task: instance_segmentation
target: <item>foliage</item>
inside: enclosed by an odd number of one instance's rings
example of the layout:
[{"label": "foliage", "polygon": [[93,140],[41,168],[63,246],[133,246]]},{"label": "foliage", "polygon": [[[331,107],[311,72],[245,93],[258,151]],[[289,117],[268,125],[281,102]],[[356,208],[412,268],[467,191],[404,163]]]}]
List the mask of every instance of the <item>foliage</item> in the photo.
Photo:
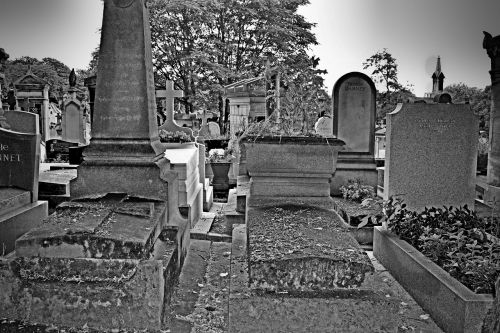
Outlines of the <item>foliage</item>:
[{"label": "foliage", "polygon": [[208,155],[206,159],[207,164],[208,163],[222,163],[231,162],[235,157],[232,155],[233,153],[232,149],[227,148],[225,149],[215,148],[208,151]]},{"label": "foliage", "polygon": [[159,132],[160,141],[163,142],[177,143],[181,143],[192,142],[193,138],[185,132],[179,131],[174,132],[161,129]]},{"label": "foliage", "polygon": [[473,111],[479,118],[480,124],[479,128],[488,135],[489,131],[489,122],[491,103],[491,90],[489,86],[484,89],[473,87],[469,87],[463,83],[449,85],[443,89],[452,96],[454,103],[462,103],[468,100]]},{"label": "foliage", "polygon": [[160,84],[166,79],[173,80],[184,92],[184,98],[180,99],[184,105],[186,113],[192,112],[195,108],[218,109],[220,113],[220,122],[227,121],[228,116],[223,108],[223,86],[239,80],[263,75],[268,58],[273,66],[292,72],[297,72],[311,66],[307,52],[311,45],[318,44],[311,30],[313,24],[306,22],[302,16],[297,14],[297,8],[308,3],[308,0],[261,1],[257,0],[210,0],[178,1],[152,0],[150,4],[153,59],[156,74],[155,81]]},{"label": "foliage", "polygon": [[363,69],[371,69],[372,71],[371,76],[375,83],[384,85],[385,91],[377,91],[377,121],[385,118],[386,114],[393,111],[398,103],[405,102],[415,96],[412,91],[413,87],[411,84],[401,85],[398,80],[398,66],[394,57],[384,48],[383,50],[377,52],[363,62]]},{"label": "foliage", "polygon": [[493,229],[490,221],[480,218],[466,206],[457,208],[450,207],[436,208],[426,208],[421,212],[412,211],[408,210],[402,200],[397,198],[392,198],[386,203],[385,212],[388,228],[402,239],[406,241],[474,292],[479,293],[493,293],[496,279],[500,273],[500,240],[487,231],[498,233],[498,223]]},{"label": "foliage", "polygon": [[[6,61],[5,68],[5,77],[6,83],[3,89],[8,89],[9,85],[16,81],[27,73],[29,66],[31,67],[33,74],[46,81],[50,84],[49,91],[49,97],[54,101],[61,101],[63,97],[64,93],[66,93],[69,87],[68,79],[71,69],[61,62],[56,59],[46,57],[41,60],[31,57],[25,56],[9,61],[11,60]],[[85,89],[83,85],[83,77],[78,76],[77,79],[77,87],[80,91],[78,98],[83,98]],[[6,96],[6,91],[4,90],[3,95]]]},{"label": "foliage", "polygon": [[375,197],[374,187],[368,185],[364,185],[360,179],[349,179],[346,186],[342,185],[339,190],[342,192],[343,198],[349,200],[361,203],[366,199]]},{"label": "foliage", "polygon": [[381,51],[378,51],[373,55],[364,61],[363,65],[363,69],[372,69],[372,79],[377,83],[383,84],[388,92],[391,90],[396,91],[400,90],[404,87],[398,82],[397,74],[398,76],[398,66],[394,57],[385,48]]}]

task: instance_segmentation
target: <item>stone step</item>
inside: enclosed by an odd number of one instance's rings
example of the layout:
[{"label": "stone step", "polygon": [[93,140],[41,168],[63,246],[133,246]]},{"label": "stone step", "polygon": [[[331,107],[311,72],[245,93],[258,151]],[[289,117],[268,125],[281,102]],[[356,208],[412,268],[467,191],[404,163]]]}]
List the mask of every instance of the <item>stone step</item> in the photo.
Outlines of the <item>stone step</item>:
[{"label": "stone step", "polygon": [[191,230],[191,239],[202,240],[208,240],[207,235],[209,232],[216,214],[212,212],[204,212],[199,220],[196,224]]},{"label": "stone step", "polygon": [[245,213],[238,212],[236,208],[237,208],[237,189],[231,189],[229,191],[227,204],[224,206],[223,211],[224,219],[226,227],[227,232],[231,233],[234,224],[245,224]]},{"label": "stone step", "polygon": [[15,188],[9,188],[0,188],[0,217],[6,214],[16,210],[22,207],[31,203],[31,192]]},{"label": "stone step", "polygon": [[16,241],[16,254],[20,257],[38,256],[43,257],[121,259],[142,259],[148,257],[154,243],[161,231],[162,225],[166,225],[166,204],[155,202],[123,202],[117,203],[95,202],[68,202],[60,205],[55,212],[39,227],[28,232]]},{"label": "stone step", "polygon": [[47,197],[52,195],[59,196],[70,196],[70,184],[71,180],[77,177],[77,169],[59,169],[61,170],[47,171],[40,173],[39,178],[39,195]]}]

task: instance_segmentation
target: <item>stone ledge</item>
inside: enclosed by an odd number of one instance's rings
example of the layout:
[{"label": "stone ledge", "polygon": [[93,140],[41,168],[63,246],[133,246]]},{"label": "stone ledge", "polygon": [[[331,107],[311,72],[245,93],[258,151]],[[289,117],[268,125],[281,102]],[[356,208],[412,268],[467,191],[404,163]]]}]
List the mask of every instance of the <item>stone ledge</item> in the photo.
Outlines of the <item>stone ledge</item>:
[{"label": "stone ledge", "polygon": [[491,295],[475,294],[406,242],[392,234],[382,227],[374,227],[374,255],[389,271],[405,289],[431,316],[436,323],[446,332],[454,333],[467,332],[476,332],[480,331],[482,323],[487,311],[494,301]]}]

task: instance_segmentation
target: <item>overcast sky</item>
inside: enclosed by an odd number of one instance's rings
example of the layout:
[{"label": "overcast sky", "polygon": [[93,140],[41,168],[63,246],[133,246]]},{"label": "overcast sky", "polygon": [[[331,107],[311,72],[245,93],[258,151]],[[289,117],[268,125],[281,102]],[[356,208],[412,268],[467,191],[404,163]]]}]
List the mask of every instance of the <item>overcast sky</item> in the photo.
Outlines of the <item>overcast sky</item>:
[{"label": "overcast sky", "polygon": [[[398,61],[400,83],[413,83],[415,92],[419,97],[432,89],[430,76],[434,70],[437,55],[441,56],[443,71],[446,77],[445,85],[461,82],[482,88],[489,83],[489,59],[482,47],[483,29],[495,36],[500,34],[500,0],[310,0],[311,4],[299,10],[311,22],[317,23],[315,30],[319,44],[311,51],[321,58],[320,66],[328,71],[325,82],[330,93],[335,81],[344,74],[351,71],[363,71],[362,62],[377,51],[386,48]],[[71,68],[86,68],[90,59],[90,54],[99,43],[99,30],[102,19],[102,0],[0,0],[0,46],[10,54],[12,59],[25,55],[37,58],[50,57],[60,60]]]}]

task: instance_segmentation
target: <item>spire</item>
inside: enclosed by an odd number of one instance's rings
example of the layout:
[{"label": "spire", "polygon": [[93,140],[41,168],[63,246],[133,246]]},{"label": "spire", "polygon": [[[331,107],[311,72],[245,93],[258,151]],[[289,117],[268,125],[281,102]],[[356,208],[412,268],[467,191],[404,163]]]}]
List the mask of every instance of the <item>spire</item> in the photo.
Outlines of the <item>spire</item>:
[{"label": "spire", "polygon": [[444,75],[441,70],[441,60],[439,55],[437,59],[435,72],[432,74],[433,86],[432,94],[436,94],[443,91],[443,85],[445,76]]}]

